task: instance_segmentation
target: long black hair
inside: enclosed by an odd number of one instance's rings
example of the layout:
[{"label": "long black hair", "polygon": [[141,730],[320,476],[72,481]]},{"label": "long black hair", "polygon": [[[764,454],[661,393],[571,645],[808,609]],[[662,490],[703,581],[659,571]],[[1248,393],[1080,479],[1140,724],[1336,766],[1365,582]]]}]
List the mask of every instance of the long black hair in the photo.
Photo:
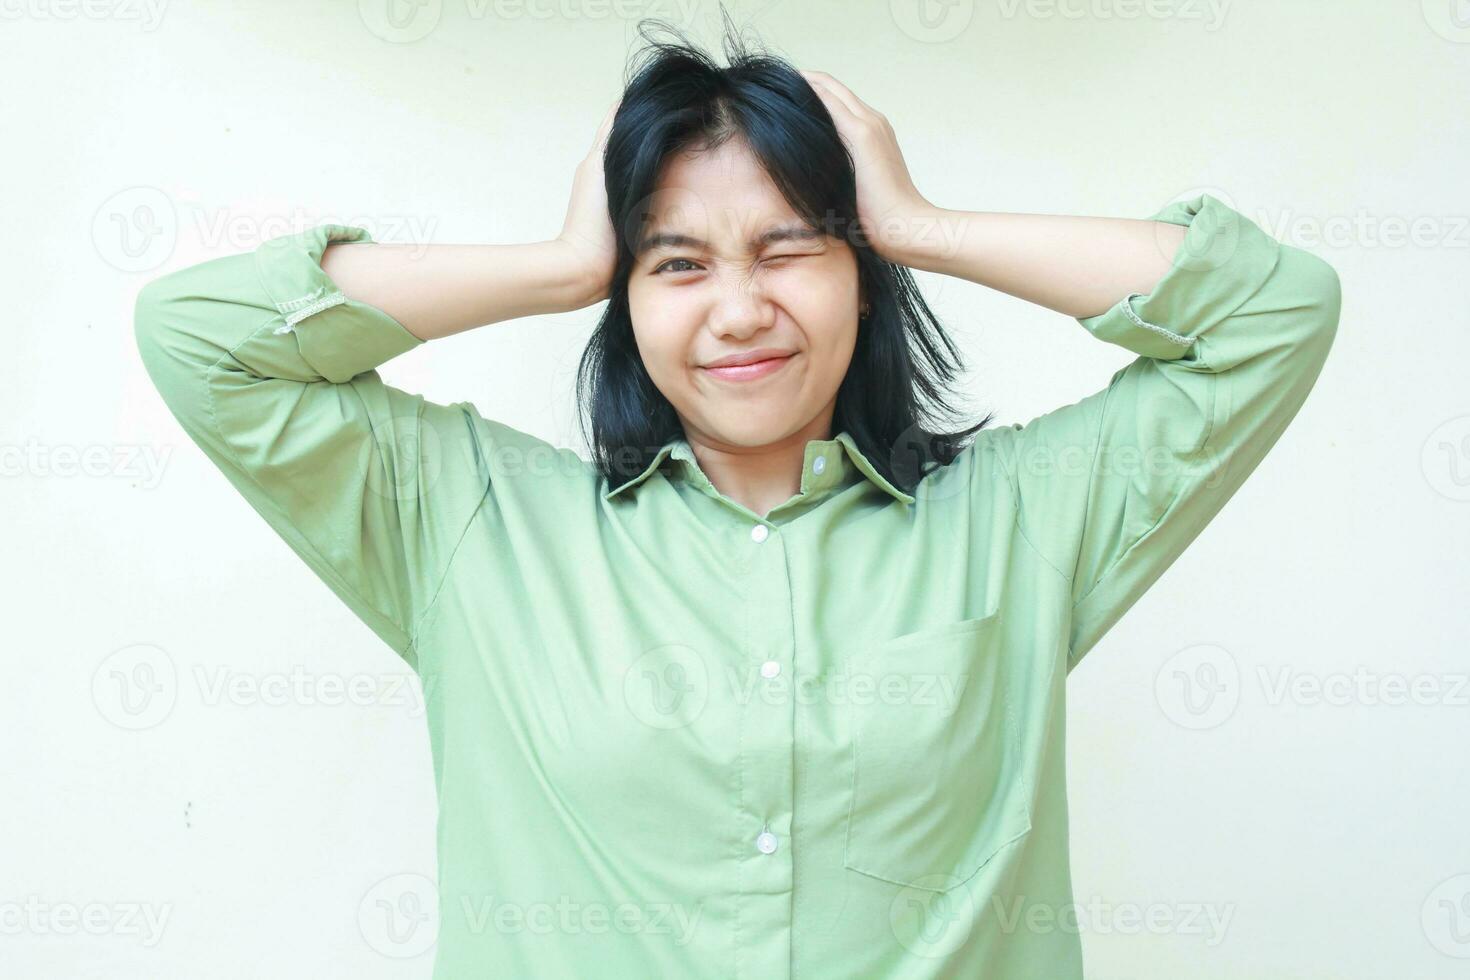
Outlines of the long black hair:
[{"label": "long black hair", "polygon": [[[630,58],[625,90],[607,139],[603,162],[610,222],[617,231],[617,257],[607,306],[581,358],[576,379],[584,431],[596,466],[614,488],[644,470],[664,443],[684,433],[676,411],[651,380],[637,348],[628,304],[628,281],[647,207],[665,161],[688,147],[713,148],[736,136],[744,140],[795,212],[814,227],[844,238],[854,250],[870,313],[860,321],[851,364],[837,394],[831,437],[845,429],[876,470],[901,490],[911,494],[926,473],[953,460],[968,439],[992,420],[993,414],[960,431],[930,430],[929,423],[955,417],[949,390],[962,368],[962,356],[924,301],[909,269],[882,260],[868,245],[857,223],[856,184],[852,160],[824,104],[796,68],[784,59],[749,47],[725,18],[723,47],[730,67],[722,68],[675,28],[660,20],[640,22],[639,33],[648,44]],[[658,38],[659,30],[673,35],[673,41]]]}]

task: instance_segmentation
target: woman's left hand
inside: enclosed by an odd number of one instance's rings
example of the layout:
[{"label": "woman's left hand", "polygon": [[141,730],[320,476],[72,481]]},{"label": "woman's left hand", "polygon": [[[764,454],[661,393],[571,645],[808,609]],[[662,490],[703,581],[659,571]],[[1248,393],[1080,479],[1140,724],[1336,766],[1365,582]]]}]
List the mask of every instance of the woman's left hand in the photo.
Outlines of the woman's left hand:
[{"label": "woman's left hand", "polygon": [[911,254],[919,247],[936,209],[916,189],[900,150],[892,126],[884,116],[861,101],[844,85],[825,72],[804,70],[800,72],[825,105],[852,156],[855,170],[859,223],[870,246],[885,260],[899,264],[910,264]]}]

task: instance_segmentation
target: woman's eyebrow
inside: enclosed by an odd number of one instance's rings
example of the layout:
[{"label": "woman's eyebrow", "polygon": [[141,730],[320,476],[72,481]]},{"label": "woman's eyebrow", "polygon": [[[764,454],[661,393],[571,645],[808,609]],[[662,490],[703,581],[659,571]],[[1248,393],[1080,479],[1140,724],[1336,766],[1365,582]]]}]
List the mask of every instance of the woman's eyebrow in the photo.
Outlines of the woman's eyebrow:
[{"label": "woman's eyebrow", "polygon": [[[752,252],[774,243],[789,241],[810,241],[823,239],[822,231],[805,224],[789,224],[772,228],[749,240],[746,247]],[[707,248],[709,243],[696,237],[678,232],[652,232],[640,240],[635,251],[636,256],[652,250],[685,247],[700,249]]]}]

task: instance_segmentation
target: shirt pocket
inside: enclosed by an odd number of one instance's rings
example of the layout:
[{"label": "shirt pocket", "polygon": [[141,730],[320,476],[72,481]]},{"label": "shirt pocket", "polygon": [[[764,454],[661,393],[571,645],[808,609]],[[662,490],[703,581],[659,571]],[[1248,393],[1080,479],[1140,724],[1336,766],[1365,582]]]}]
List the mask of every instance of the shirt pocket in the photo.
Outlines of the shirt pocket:
[{"label": "shirt pocket", "polygon": [[850,796],[844,863],[849,870],[905,886],[943,892],[970,879],[1005,847],[1031,829],[1029,795],[1023,778],[1016,720],[1001,668],[1002,644],[997,612],[880,641],[853,657],[848,678],[852,762]]}]

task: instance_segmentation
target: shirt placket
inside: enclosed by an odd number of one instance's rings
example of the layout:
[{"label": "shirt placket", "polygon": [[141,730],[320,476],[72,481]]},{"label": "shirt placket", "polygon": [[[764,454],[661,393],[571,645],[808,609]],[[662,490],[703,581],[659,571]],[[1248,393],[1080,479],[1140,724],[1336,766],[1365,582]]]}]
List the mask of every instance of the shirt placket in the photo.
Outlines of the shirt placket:
[{"label": "shirt placket", "polygon": [[791,976],[794,863],[796,843],[792,839],[795,788],[796,672],[798,666],[789,549],[793,544],[792,520],[820,502],[844,477],[840,446],[831,441],[809,443],[799,493],[761,518],[720,494],[686,451],[676,452],[694,486],[739,517],[736,566],[743,579],[742,602],[732,605],[738,618],[732,625],[738,679],[732,689],[750,693],[738,705],[737,835],[745,842],[738,882],[736,976],[764,980]]},{"label": "shirt placket", "polygon": [[736,689],[752,691],[738,710],[740,725],[738,835],[748,842],[740,873],[739,939],[741,948],[738,976],[754,978],[789,977],[794,848],[791,833],[794,799],[794,699],[785,694],[794,659],[791,584],[787,560],[788,534],[769,520],[751,519],[742,545],[746,553],[743,622],[748,624],[739,654],[741,683]]}]

